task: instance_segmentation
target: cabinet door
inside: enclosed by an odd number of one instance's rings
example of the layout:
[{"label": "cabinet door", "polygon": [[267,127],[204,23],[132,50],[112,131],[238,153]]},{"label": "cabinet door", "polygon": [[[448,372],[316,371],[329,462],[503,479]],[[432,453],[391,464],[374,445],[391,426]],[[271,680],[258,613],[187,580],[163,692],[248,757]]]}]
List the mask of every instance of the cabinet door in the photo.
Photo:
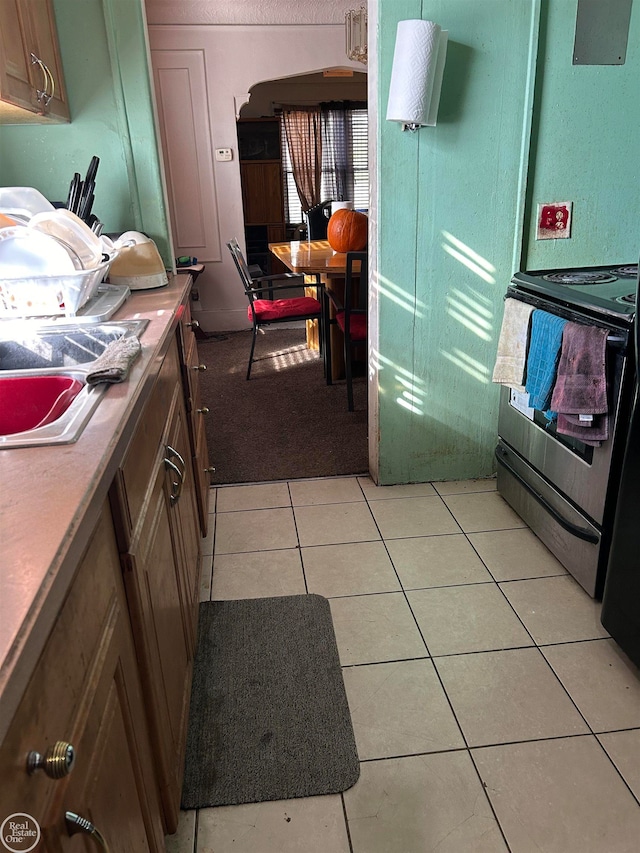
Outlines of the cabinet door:
[{"label": "cabinet door", "polygon": [[[0,115],[5,114],[14,122],[29,121],[70,120],[59,50],[55,21],[51,0],[0,0],[0,100],[9,105],[9,109],[0,110]],[[38,91],[46,92],[49,97],[45,100],[38,98]],[[46,73],[42,65],[33,61],[34,57],[46,66]]]},{"label": "cabinet door", "polygon": [[183,583],[181,567],[175,555],[166,498],[164,449],[162,445],[157,457],[155,478],[139,535],[132,543],[129,553],[123,556],[125,583],[134,630],[134,635],[152,737],[152,743],[157,765],[156,771],[167,833],[176,832],[179,808],[191,678],[191,638],[183,618]]},{"label": "cabinet door", "polygon": [[32,85],[30,62],[27,47],[31,39],[27,14],[28,10],[21,0],[1,0],[0,5],[0,40],[1,44],[0,57],[0,95],[2,99],[18,106],[31,110],[35,109],[35,91]]},{"label": "cabinet door", "polygon": [[189,641],[190,658],[194,656],[197,636],[197,623],[199,600],[200,560],[200,542],[195,484],[190,453],[190,442],[184,408],[180,401],[176,406],[165,450],[165,458],[169,460],[183,473],[181,479],[178,472],[169,467],[165,481],[165,496],[169,519],[174,551],[182,580],[182,597],[185,628]]},{"label": "cabinet door", "polygon": [[257,224],[280,223],[284,220],[283,182],[281,164],[277,162],[244,162],[240,163],[245,225]]},{"label": "cabinet door", "polygon": [[191,321],[189,312],[186,312],[182,330],[185,398],[189,422],[189,433],[191,446],[190,455],[193,461],[197,504],[201,533],[204,538],[207,534],[209,505],[209,493],[211,481],[209,467],[209,458],[204,420],[211,416],[208,405],[202,401],[200,393],[200,382],[199,357],[194,333],[188,325]]},{"label": "cabinet door", "polygon": [[[164,842],[150,746],[121,577],[120,562],[110,510],[105,504],[69,592],[0,750],[0,812],[3,818],[15,812],[27,812],[40,823],[45,851],[83,850],[83,839],[69,837],[64,817],[68,809],[95,823],[113,851],[162,851]],[[57,740],[73,744],[76,761],[69,775],[52,780],[42,769],[29,776],[25,760],[32,749],[44,755]]]},{"label": "cabinet door", "polygon": [[[21,0],[27,3],[30,9],[30,14],[32,45],[30,49],[46,66],[51,76],[53,82],[50,81],[47,90],[52,96],[45,110],[46,116],[69,120],[69,113],[62,66],[59,50],[57,32],[51,0]],[[38,66],[33,66],[35,77],[34,84],[41,89],[42,83],[39,79],[39,70]]]},{"label": "cabinet door", "polygon": [[[132,706],[144,718],[140,693],[130,689],[131,679],[138,677],[125,601],[118,601],[109,614],[105,628],[99,666],[95,671],[91,694],[82,714],[86,718],[77,737],[78,751],[78,765],[72,773],[59,803],[54,803],[62,851],[96,850],[96,841],[70,835],[71,829],[64,818],[68,811],[90,821],[103,836],[111,853],[143,853],[164,850],[159,805],[152,774],[145,788],[143,768],[136,754],[136,726],[132,717]],[[155,798],[154,833],[150,833],[146,805],[141,795],[147,796],[149,789]],[[150,750],[145,757],[150,770],[153,766]]]}]

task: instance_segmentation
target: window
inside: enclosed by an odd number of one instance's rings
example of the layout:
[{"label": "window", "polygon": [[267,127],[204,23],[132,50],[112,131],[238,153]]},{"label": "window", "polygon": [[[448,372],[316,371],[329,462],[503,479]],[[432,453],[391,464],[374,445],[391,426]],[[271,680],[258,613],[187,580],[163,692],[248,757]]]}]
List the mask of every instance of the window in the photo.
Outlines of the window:
[{"label": "window", "polygon": [[[368,148],[368,115],[366,105],[341,103],[322,104],[322,181],[321,200],[352,200],[356,209],[368,210],[369,201]],[[303,215],[300,201],[295,185],[283,122],[281,125],[283,173],[285,196],[285,218],[288,223],[295,224],[303,222]]]}]

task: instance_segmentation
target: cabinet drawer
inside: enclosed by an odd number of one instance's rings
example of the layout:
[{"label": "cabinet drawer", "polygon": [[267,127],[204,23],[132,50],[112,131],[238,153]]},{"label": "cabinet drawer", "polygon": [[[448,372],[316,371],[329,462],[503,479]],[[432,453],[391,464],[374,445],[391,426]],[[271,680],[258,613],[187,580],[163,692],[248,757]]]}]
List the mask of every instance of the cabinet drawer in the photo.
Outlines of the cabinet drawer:
[{"label": "cabinet drawer", "polygon": [[118,473],[119,505],[125,512],[124,526],[125,544],[129,543],[138,526],[143,513],[148,491],[155,478],[154,471],[157,466],[157,459],[166,425],[167,412],[180,385],[180,369],[177,345],[174,339],[165,359],[148,401],[139,420],[134,436],[127,450],[124,462]]},{"label": "cabinet drawer", "polygon": [[[100,663],[104,633],[115,611],[122,606],[122,595],[118,582],[119,559],[110,512],[106,504],[91,539],[85,556],[37,665],[5,739],[0,748],[0,764],[3,772],[0,787],[0,814],[5,817],[13,813],[26,811],[39,821],[44,831],[47,825],[47,805],[67,781],[50,779],[41,769],[31,776],[26,771],[27,754],[33,750],[43,754],[57,741],[68,741],[77,748],[82,735],[81,730],[95,669]],[[90,757],[77,753],[75,772]]]}]

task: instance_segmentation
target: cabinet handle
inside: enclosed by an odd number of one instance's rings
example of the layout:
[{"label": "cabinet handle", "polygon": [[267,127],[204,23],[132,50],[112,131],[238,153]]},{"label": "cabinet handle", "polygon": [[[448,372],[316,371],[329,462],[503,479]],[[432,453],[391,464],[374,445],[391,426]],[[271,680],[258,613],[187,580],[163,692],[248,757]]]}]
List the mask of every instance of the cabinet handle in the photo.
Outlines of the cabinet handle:
[{"label": "cabinet handle", "polygon": [[82,833],[91,836],[103,850],[109,853],[109,848],[104,838],[97,828],[88,820],[70,811],[65,811],[65,821],[68,835],[72,836],[78,833]]},{"label": "cabinet handle", "polygon": [[164,462],[167,470],[171,470],[177,474],[179,478],[179,482],[173,481],[172,484],[172,491],[170,497],[170,502],[172,506],[176,504],[180,498],[184,481],[184,472],[181,472],[177,465],[171,460],[165,457]]},{"label": "cabinet handle", "polygon": [[32,776],[37,770],[42,769],[49,778],[55,779],[59,779],[68,775],[73,768],[75,761],[75,751],[73,746],[66,742],[58,741],[48,749],[44,756],[36,751],[29,751],[27,758],[27,773]]},{"label": "cabinet handle", "polygon": [[[42,71],[43,77],[43,90],[36,88],[36,98],[38,102],[42,104],[43,112],[47,108],[55,93],[55,82],[50,70],[45,63],[32,52],[30,55],[32,65],[38,65]],[[49,83],[51,86],[51,90],[49,93]]]},{"label": "cabinet handle", "polygon": [[207,370],[207,366],[203,364],[198,364],[200,365],[196,365],[192,366],[192,369],[196,371],[205,371]]},{"label": "cabinet handle", "polygon": [[205,406],[201,408],[199,408],[196,410],[198,414],[207,415],[210,411],[209,407]]},{"label": "cabinet handle", "polygon": [[205,474],[210,473],[215,473],[216,469],[214,466],[211,466],[204,469],[203,470],[203,471]]},{"label": "cabinet handle", "polygon": [[200,328],[200,324],[198,320],[193,320],[185,324],[187,328],[193,329],[197,329]]},{"label": "cabinet handle", "polygon": [[184,459],[179,452],[169,445],[166,445],[166,450],[168,454],[172,456],[177,458],[183,467],[182,478],[184,481],[184,472],[186,469],[186,464]]}]

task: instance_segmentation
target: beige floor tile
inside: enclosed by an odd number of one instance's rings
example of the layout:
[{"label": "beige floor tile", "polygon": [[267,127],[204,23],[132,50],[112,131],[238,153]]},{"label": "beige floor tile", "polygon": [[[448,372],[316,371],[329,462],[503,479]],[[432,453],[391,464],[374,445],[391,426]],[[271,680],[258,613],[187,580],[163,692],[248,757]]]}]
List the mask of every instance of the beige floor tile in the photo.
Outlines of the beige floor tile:
[{"label": "beige floor tile", "polygon": [[496,585],[492,584],[473,585],[446,587],[407,591],[407,597],[432,656],[527,646],[532,646],[533,642]]},{"label": "beige floor tile", "polygon": [[491,491],[495,491],[497,487],[496,478],[488,478],[484,479],[476,479],[457,481],[446,481],[433,483],[438,494],[444,495],[464,494]]},{"label": "beige floor tile", "polygon": [[212,561],[213,559],[211,555],[205,555],[201,557],[201,565],[200,588],[199,601],[207,601],[211,599],[212,571]]},{"label": "beige floor tile", "polygon": [[169,836],[165,836],[166,853],[194,853],[195,849],[195,844],[196,810],[180,811],[178,828],[176,833]]},{"label": "beige floor tile", "polygon": [[429,483],[405,484],[389,486],[377,486],[370,477],[359,477],[358,481],[365,495],[366,499],[370,501],[404,497],[409,497],[432,496],[436,494],[434,487]]},{"label": "beige floor tile", "polygon": [[526,525],[497,492],[488,491],[484,493],[470,494],[461,494],[446,496],[442,498],[465,533],[502,529],[526,527]]},{"label": "beige floor tile", "polygon": [[608,633],[600,621],[601,604],[591,599],[570,575],[563,576],[501,583],[500,587],[538,645],[608,637]]},{"label": "beige floor tile", "polygon": [[217,489],[214,487],[209,488],[209,495],[208,512],[210,513],[215,512],[216,506]]},{"label": "beige floor tile", "polygon": [[425,657],[427,652],[403,593],[386,593],[381,595],[369,595],[330,599],[330,605],[341,664],[345,666],[362,663],[371,663]]},{"label": "beige floor tile", "polygon": [[326,597],[388,592],[400,590],[400,584],[386,550],[384,544],[380,542],[364,542],[340,545],[317,546],[301,549],[302,562],[309,592],[317,593]]},{"label": "beige floor tile", "polygon": [[496,581],[505,581],[567,574],[566,570],[554,556],[528,528],[472,533],[467,537],[480,556]]},{"label": "beige floor tile", "polygon": [[291,503],[287,482],[231,486],[218,489],[217,512],[222,512],[242,510],[252,510],[283,507],[289,507]]},{"label": "beige floor tile", "polygon": [[360,760],[398,756],[460,748],[466,746],[431,661],[424,659],[344,668],[343,673]]},{"label": "beige floor tile", "polygon": [[294,509],[297,528],[301,546],[308,546],[379,540],[381,537],[365,501],[313,506],[302,506]]},{"label": "beige floor tile", "polygon": [[640,836],[640,809],[594,737],[588,736],[493,747],[473,751],[473,755],[511,850],[544,853],[636,853]]},{"label": "beige floor tile", "polygon": [[491,582],[493,579],[463,534],[433,536],[388,540],[386,546],[404,589],[411,589],[474,583]]},{"label": "beige floor tile", "polygon": [[264,550],[284,549],[297,547],[298,544],[292,509],[281,508],[250,511],[243,511],[219,514],[217,518],[217,531],[215,549],[216,555],[222,554]]},{"label": "beige floor tile", "polygon": [[370,506],[384,539],[425,536],[443,534],[460,533],[460,529],[439,496],[403,498],[379,501],[373,501]]},{"label": "beige floor tile", "polygon": [[291,493],[292,502],[294,506],[314,505],[356,501],[363,501],[364,497],[356,477],[340,478],[290,482],[289,486]]},{"label": "beige floor tile", "polygon": [[475,746],[586,733],[588,728],[538,650],[530,648],[438,658],[434,661],[459,722],[470,746]]},{"label": "beige floor tile", "polygon": [[587,642],[545,647],[541,650],[591,727],[596,732],[638,727],[640,723],[640,672],[613,640],[594,640]]},{"label": "beige floor tile", "polygon": [[354,853],[470,853],[500,853],[507,850],[478,777],[467,752],[461,751],[363,763],[359,781],[344,794],[347,815]]},{"label": "beige floor tile", "polygon": [[298,549],[287,549],[239,554],[219,555],[214,558],[213,569],[212,600],[221,600],[268,597],[303,594],[307,593]]},{"label": "beige floor tile", "polygon": [[340,795],[331,795],[199,810],[197,853],[301,853],[350,853],[341,799]]},{"label": "beige floor tile", "polygon": [[640,800],[640,729],[607,733],[598,735],[598,739],[637,798]]}]

